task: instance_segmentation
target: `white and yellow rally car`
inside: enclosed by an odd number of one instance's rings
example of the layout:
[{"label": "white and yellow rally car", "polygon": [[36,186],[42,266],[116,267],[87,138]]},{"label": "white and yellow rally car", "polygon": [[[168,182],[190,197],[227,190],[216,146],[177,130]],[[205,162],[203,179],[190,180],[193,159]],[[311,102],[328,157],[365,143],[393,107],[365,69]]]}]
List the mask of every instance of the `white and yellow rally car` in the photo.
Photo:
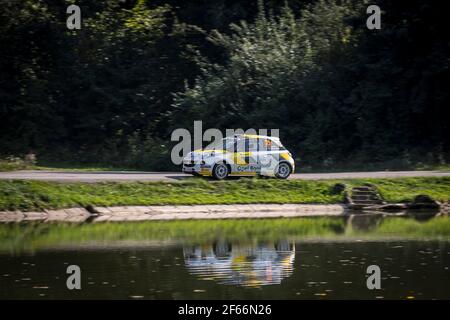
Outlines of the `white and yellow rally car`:
[{"label": "white and yellow rally car", "polygon": [[287,179],[295,168],[295,164],[291,154],[281,143],[278,137],[244,134],[225,138],[217,142],[212,144],[205,149],[192,151],[183,160],[183,172],[195,175],[207,176],[211,176],[219,180],[224,179],[228,176],[252,176],[256,175],[267,176],[273,176],[282,179]]}]

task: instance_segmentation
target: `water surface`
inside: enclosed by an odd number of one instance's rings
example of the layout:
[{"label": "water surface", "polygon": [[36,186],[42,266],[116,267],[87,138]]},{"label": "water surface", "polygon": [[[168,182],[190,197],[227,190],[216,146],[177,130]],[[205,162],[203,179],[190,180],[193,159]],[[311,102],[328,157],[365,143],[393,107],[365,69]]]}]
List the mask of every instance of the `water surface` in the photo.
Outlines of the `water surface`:
[{"label": "water surface", "polygon": [[[346,237],[339,228],[333,227],[337,236],[293,237],[279,231],[268,237],[256,234],[239,237],[240,232],[228,233],[215,227],[207,239],[179,239],[173,234],[163,239],[157,239],[144,235],[123,237],[119,239],[103,241],[83,237],[83,241],[59,242],[48,230],[38,236],[53,239],[54,245],[46,245],[24,250],[0,250],[0,299],[241,299],[450,299],[450,242],[445,239],[399,239]],[[68,265],[78,265],[81,269],[81,290],[68,290],[66,286],[66,269]],[[381,268],[381,290],[369,290],[366,285],[366,268],[374,264]],[[15,240],[24,242],[24,238]]]}]

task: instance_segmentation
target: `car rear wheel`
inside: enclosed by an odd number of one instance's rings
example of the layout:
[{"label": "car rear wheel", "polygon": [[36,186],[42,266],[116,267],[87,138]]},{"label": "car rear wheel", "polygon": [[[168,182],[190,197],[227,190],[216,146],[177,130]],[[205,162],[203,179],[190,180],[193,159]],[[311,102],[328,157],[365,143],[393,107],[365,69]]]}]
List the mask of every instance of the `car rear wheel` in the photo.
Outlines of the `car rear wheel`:
[{"label": "car rear wheel", "polygon": [[224,179],[228,176],[229,172],[228,166],[226,164],[222,163],[219,163],[214,166],[212,174],[215,179],[220,180]]},{"label": "car rear wheel", "polygon": [[275,174],[276,177],[280,179],[287,179],[291,173],[292,170],[289,164],[285,162],[281,162],[277,167]]}]

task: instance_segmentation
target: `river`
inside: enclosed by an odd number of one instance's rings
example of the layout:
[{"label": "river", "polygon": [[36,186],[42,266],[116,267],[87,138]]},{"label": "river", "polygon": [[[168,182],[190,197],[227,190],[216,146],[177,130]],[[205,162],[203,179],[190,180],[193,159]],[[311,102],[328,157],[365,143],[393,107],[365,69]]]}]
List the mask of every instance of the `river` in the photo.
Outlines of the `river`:
[{"label": "river", "polygon": [[[1,249],[0,254],[0,299],[450,299],[450,242],[446,239],[402,239],[335,236],[320,236],[296,237],[278,230],[269,237],[239,236],[239,231],[229,237],[215,226],[209,237],[203,240],[196,238],[180,240],[177,236],[168,235],[163,238],[124,236],[114,240],[83,236],[83,240],[59,241],[58,237],[50,236],[48,230],[41,233],[40,237],[24,241],[34,243],[34,247],[21,250]],[[69,290],[65,283],[69,276],[66,272],[68,265],[78,265],[81,271],[81,290]],[[369,290],[366,284],[368,265],[378,265],[381,271],[381,289]],[[41,246],[43,234],[53,239]],[[178,223],[177,228],[182,228],[183,224]]]}]

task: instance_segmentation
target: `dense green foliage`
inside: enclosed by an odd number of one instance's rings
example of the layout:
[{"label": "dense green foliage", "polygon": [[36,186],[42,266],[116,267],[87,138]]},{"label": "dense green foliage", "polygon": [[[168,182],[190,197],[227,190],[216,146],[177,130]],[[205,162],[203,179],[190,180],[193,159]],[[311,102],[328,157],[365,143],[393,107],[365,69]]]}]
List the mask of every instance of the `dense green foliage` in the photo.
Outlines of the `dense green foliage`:
[{"label": "dense green foliage", "polygon": [[383,11],[381,31],[365,28],[367,1],[299,0],[266,2],[233,0],[187,1],[176,0],[76,1],[82,10],[82,29],[70,31],[66,26],[68,0],[13,0],[3,3],[0,18],[0,157],[36,152],[38,159],[45,162],[93,163],[110,166],[161,170],[170,168],[170,135],[173,129],[192,126],[194,120],[204,120],[204,128],[279,128],[284,143],[300,161],[300,169],[328,169],[360,166],[366,168],[411,168],[420,163],[444,165],[449,162],[449,46],[445,12],[438,1],[431,4],[423,0],[403,1],[377,0]]},{"label": "dense green foliage", "polygon": [[441,178],[415,178],[379,179],[325,180],[291,180],[283,181],[268,179],[241,179],[237,181],[221,181],[212,183],[199,178],[181,182],[170,183],[166,182],[82,183],[63,183],[36,181],[0,181],[0,210],[19,210],[28,211],[55,208],[63,208],[92,205],[103,206],[138,205],[179,205],[212,204],[255,203],[320,203],[325,204],[342,202],[344,194],[333,194],[332,189],[333,185],[338,182],[344,182],[350,187],[369,182],[377,186],[385,199],[390,202],[403,202],[410,201],[417,195],[426,194],[440,201],[450,201],[450,177]]},{"label": "dense green foliage", "polygon": [[9,157],[5,159],[0,159],[0,171],[9,171],[22,170],[32,168],[29,164],[26,163],[23,159],[16,157]]}]

